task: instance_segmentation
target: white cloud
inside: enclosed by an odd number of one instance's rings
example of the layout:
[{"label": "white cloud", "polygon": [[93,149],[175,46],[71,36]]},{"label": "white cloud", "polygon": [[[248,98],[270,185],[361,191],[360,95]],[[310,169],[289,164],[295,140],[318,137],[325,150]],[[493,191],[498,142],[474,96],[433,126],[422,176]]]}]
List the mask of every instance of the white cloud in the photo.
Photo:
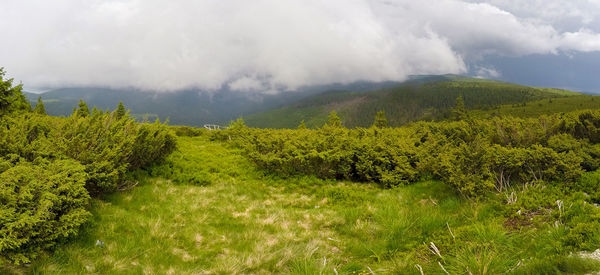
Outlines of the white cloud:
[{"label": "white cloud", "polygon": [[569,32],[562,34],[560,41],[560,48],[566,50],[572,50],[584,52],[591,52],[600,50],[600,33],[595,33],[587,29],[582,29],[576,32]]},{"label": "white cloud", "polygon": [[475,77],[477,78],[490,79],[496,79],[502,76],[502,75],[499,71],[494,68],[490,67],[476,67],[475,70]]},{"label": "white cloud", "polygon": [[265,90],[265,86],[259,81],[255,78],[247,77],[242,77],[228,84],[228,85],[231,90],[244,91],[258,91]]},{"label": "white cloud", "polygon": [[600,30],[598,14],[600,13],[600,1],[596,0],[465,0],[469,2],[480,3],[488,3],[507,11],[521,18],[526,18],[554,25],[557,29],[562,30],[573,28],[578,29],[582,27],[595,27]]},{"label": "white cloud", "polygon": [[5,66],[9,74],[30,86],[90,86],[133,87],[154,90],[174,90],[192,88],[215,90],[225,86],[238,90],[269,90],[292,89],[304,85],[363,80],[402,80],[411,74],[466,73],[465,61],[475,60],[490,54],[517,56],[538,53],[554,53],[562,51],[598,51],[600,37],[590,25],[595,19],[589,10],[570,9],[561,13],[564,18],[579,18],[582,23],[576,31],[562,32],[546,18],[554,16],[548,11],[535,18],[529,10],[536,5],[519,5],[517,1],[492,0],[481,3],[453,0],[258,0],[252,1],[238,0],[170,1],[148,0],[8,0],[0,11],[0,25],[3,41],[0,45],[0,66]]}]

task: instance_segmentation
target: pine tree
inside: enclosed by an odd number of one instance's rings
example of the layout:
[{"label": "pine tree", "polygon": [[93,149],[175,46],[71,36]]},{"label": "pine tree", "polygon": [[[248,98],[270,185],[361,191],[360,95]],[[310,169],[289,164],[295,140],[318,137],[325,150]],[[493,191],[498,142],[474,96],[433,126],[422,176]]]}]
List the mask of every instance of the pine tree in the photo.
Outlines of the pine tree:
[{"label": "pine tree", "polygon": [[38,97],[37,103],[33,111],[35,113],[43,115],[46,115],[46,112],[45,107],[41,98],[41,97],[42,96]]},{"label": "pine tree", "polygon": [[331,111],[328,116],[328,121],[326,125],[330,127],[339,128],[343,127],[342,126],[341,120],[335,111]]},{"label": "pine tree", "polygon": [[126,110],[122,102],[123,101],[119,101],[119,103],[117,109],[115,111],[115,115],[117,119],[120,119],[125,116],[126,112]]},{"label": "pine tree", "polygon": [[102,114],[100,110],[95,106],[93,107],[91,112],[92,116],[98,116]]},{"label": "pine tree", "polygon": [[31,111],[31,106],[22,92],[22,84],[17,85],[13,87],[13,79],[4,79],[5,73],[4,69],[0,66],[0,116],[4,114],[19,111]]},{"label": "pine tree", "polygon": [[463,120],[467,118],[467,112],[465,106],[464,101],[462,96],[460,96],[456,98],[456,101],[454,109],[452,111],[453,115],[455,120]]},{"label": "pine tree", "polygon": [[304,120],[303,119],[297,128],[300,129],[307,129],[307,127]]},{"label": "pine tree", "polygon": [[373,125],[373,127],[380,128],[384,128],[388,127],[388,121],[385,115],[385,113],[382,109],[382,111],[377,112]]},{"label": "pine tree", "polygon": [[241,117],[234,121],[231,121],[228,127],[229,128],[238,129],[242,129],[247,127],[244,120]]},{"label": "pine tree", "polygon": [[87,104],[81,98],[78,105],[78,107],[79,107],[76,112],[77,116],[82,117],[88,117],[90,113]]}]

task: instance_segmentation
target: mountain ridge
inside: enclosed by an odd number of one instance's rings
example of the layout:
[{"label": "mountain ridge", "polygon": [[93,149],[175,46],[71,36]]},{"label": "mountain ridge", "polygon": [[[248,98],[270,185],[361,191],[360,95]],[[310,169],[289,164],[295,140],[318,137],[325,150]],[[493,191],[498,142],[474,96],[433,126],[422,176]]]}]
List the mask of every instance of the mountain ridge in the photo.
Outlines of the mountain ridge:
[{"label": "mountain ridge", "polygon": [[226,123],[239,117],[284,106],[308,96],[332,90],[346,90],[359,92],[396,85],[396,82],[355,82],[348,84],[334,84],[304,87],[297,91],[268,94],[245,92],[238,92],[225,89],[215,92],[210,92],[199,90],[186,90],[175,92],[153,92],[130,89],[118,89],[91,87],[83,88],[63,88],[55,89],[39,94],[26,92],[26,97],[35,106],[38,97],[41,97],[46,107],[48,114],[56,116],[69,116],[81,98],[91,107],[95,106],[102,110],[114,109],[121,100],[131,111],[133,116],[139,120],[160,118],[162,121],[168,118],[171,124],[179,125],[200,126],[207,123]]},{"label": "mountain ridge", "polygon": [[34,106],[38,97],[42,98],[48,114],[58,116],[69,116],[81,98],[91,107],[95,106],[104,110],[113,110],[121,100],[137,120],[169,119],[169,123],[176,125],[199,126],[206,124],[225,124],[240,117],[244,118],[249,126],[265,128],[295,128],[303,119],[309,127],[319,127],[324,124],[327,113],[333,110],[337,111],[342,117],[344,124],[349,127],[364,127],[369,126],[375,113],[380,110],[385,111],[392,126],[397,126],[418,120],[435,120],[447,118],[456,98],[460,95],[464,96],[467,107],[474,109],[491,109],[503,104],[514,104],[549,98],[579,95],[579,93],[557,89],[530,87],[493,80],[474,78],[458,75],[448,74],[444,75],[422,75],[410,76],[405,82],[360,82],[303,87],[299,91],[270,94],[231,91],[226,89],[211,93],[198,90],[159,93],[128,89],[94,88],[65,88],[55,89],[41,94],[25,93]]},{"label": "mountain ridge", "polygon": [[487,110],[507,104],[518,104],[543,99],[582,95],[579,93],[558,89],[531,87],[487,79],[472,78],[456,75],[441,75],[416,77],[397,86],[361,93],[345,91],[331,91],[308,97],[297,102],[281,108],[251,115],[244,118],[249,126],[263,128],[294,128],[303,120],[308,127],[316,128],[324,125],[328,112],[335,111],[341,116],[344,125],[348,127],[367,127],[371,125],[376,112],[385,111],[391,126],[400,126],[417,120],[441,120],[450,118],[450,110],[454,105],[456,98],[460,96],[464,97],[466,106],[471,109],[482,109]]}]

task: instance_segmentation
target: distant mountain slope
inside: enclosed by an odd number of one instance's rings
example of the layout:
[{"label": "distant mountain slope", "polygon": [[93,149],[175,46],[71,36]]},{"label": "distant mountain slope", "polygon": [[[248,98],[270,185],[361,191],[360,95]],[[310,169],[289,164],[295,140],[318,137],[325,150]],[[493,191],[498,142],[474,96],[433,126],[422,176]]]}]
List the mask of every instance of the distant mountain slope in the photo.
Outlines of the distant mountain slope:
[{"label": "distant mountain slope", "polygon": [[349,84],[338,84],[304,87],[296,91],[292,91],[275,94],[265,94],[246,92],[238,92],[225,89],[211,93],[195,90],[157,93],[134,90],[119,90],[104,88],[67,88],[57,89],[41,94],[25,93],[34,106],[37,101],[37,97],[41,96],[48,114],[58,116],[70,115],[81,98],[91,107],[95,106],[103,110],[115,108],[119,101],[123,101],[126,107],[131,109],[133,115],[139,119],[154,119],[158,117],[162,120],[169,118],[170,124],[198,126],[208,123],[226,123],[239,117],[280,107],[291,103],[308,96],[331,90],[345,90],[358,92],[399,85],[393,82],[374,83],[370,82],[357,82]]},{"label": "distant mountain slope", "polygon": [[[91,109],[94,105],[103,110],[114,109],[119,101],[123,101],[135,117],[141,120],[152,120],[158,117],[162,120],[169,118],[170,124],[198,126],[208,123],[225,124],[239,117],[243,117],[248,125],[256,127],[271,128],[295,128],[303,119],[309,127],[319,127],[324,124],[327,114],[332,110],[337,110],[347,127],[370,126],[377,111],[384,110],[391,125],[396,126],[417,120],[434,120],[443,119],[449,116],[449,108],[453,107],[458,96],[462,95],[468,108],[481,110],[480,115],[492,115],[497,108],[497,113],[512,112],[511,105],[538,100],[571,96],[580,94],[564,90],[528,87],[489,80],[469,78],[453,75],[414,76],[404,83],[390,82],[375,83],[367,82],[358,82],[345,85],[339,84],[305,87],[296,92],[285,92],[274,94],[245,93],[225,90],[210,93],[194,90],[166,93],[156,93],[134,90],[119,90],[103,88],[66,88],[53,90],[42,94],[25,94],[34,106],[37,98],[41,96],[49,114],[57,116],[70,115],[80,99],[86,100]],[[563,109],[571,109],[580,105],[579,101],[571,100]],[[533,110],[527,108],[517,110],[521,113],[537,113]],[[587,106],[590,102],[580,102]]]},{"label": "distant mountain slope", "polygon": [[474,117],[485,118],[496,116],[534,117],[556,113],[565,113],[585,109],[600,109],[600,96],[596,95],[584,95],[580,95],[557,98],[552,98],[526,102],[519,104],[511,104],[501,105],[491,109],[486,109],[472,110],[471,113]]},{"label": "distant mountain slope", "polygon": [[537,100],[572,96],[581,94],[565,90],[529,87],[490,80],[470,78],[453,75],[444,76],[428,76],[416,77],[398,86],[364,93],[341,91],[334,91],[309,97],[284,107],[244,117],[247,124],[251,126],[265,128],[295,128],[303,119],[308,127],[319,127],[323,124],[328,113],[333,110],[339,113],[345,126],[350,127],[367,127],[371,125],[376,112],[384,110],[391,126],[397,126],[418,120],[436,120],[448,118],[450,114],[450,108],[454,107],[456,98],[462,96],[468,109],[475,109],[488,110],[504,104],[520,104]]}]

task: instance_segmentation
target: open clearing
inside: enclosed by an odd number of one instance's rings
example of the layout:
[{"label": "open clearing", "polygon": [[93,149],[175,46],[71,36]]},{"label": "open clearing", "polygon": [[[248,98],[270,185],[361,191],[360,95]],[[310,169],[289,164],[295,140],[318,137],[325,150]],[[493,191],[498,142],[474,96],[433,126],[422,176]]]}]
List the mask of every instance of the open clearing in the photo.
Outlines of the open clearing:
[{"label": "open clearing", "polygon": [[549,242],[561,227],[525,228],[515,231],[507,227],[495,204],[464,200],[442,182],[426,181],[408,186],[385,190],[374,184],[326,181],[311,177],[280,178],[255,169],[238,151],[200,137],[179,139],[181,149],[170,157],[171,169],[181,169],[208,179],[197,184],[183,183],[143,174],[138,175],[139,186],[93,202],[94,220],[85,227],[77,239],[58,247],[56,251],[41,258],[24,270],[10,270],[14,272],[71,274],[78,273],[115,274],[262,274],[275,273],[306,274],[378,274],[397,273],[420,274],[420,268],[426,274],[445,274],[444,269],[451,273],[496,274],[509,270],[518,273],[529,273],[531,269],[522,269],[526,258],[537,268],[546,268],[550,273],[561,272],[583,273],[598,268],[597,263],[574,257],[544,258],[549,254],[554,254],[557,244]]}]

